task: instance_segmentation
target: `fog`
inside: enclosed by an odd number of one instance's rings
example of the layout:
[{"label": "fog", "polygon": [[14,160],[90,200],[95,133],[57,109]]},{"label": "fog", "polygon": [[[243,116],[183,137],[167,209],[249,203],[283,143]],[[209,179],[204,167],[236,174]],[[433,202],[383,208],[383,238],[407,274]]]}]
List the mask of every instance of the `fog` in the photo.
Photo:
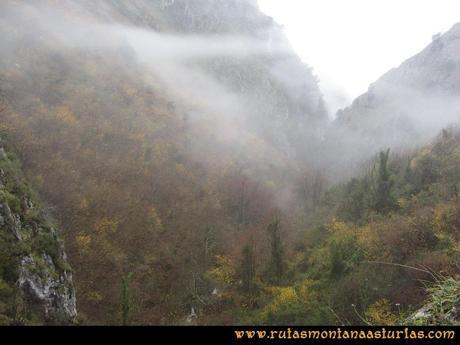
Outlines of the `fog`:
[{"label": "fog", "polygon": [[[434,91],[421,84],[406,85],[397,78],[375,82],[375,87],[342,112],[337,120],[330,122],[325,110],[318,109],[323,99],[309,68],[301,63],[278,27],[274,26],[254,35],[210,34],[182,34],[163,32],[121,24],[116,18],[103,21],[76,16],[69,16],[58,6],[16,4],[9,6],[8,2],[2,5],[2,27],[11,28],[20,36],[21,32],[37,46],[41,46],[45,54],[76,55],[87,51],[118,59],[122,58],[125,64],[139,73],[141,82],[154,87],[161,85],[162,92],[167,93],[178,112],[184,113],[195,133],[188,151],[195,159],[210,165],[225,156],[236,158],[260,174],[271,174],[274,165],[281,171],[290,171],[282,185],[290,189],[289,175],[318,170],[325,171],[330,179],[337,181],[352,175],[360,164],[373,156],[381,149],[388,147],[402,151],[428,142],[444,127],[458,120],[459,98],[453,93],[442,90]],[[24,41],[5,40],[1,53],[5,69],[28,62],[26,57],[17,55],[22,61],[15,61],[16,54],[21,51]],[[338,89],[336,104],[325,104],[324,108],[333,108],[344,99]],[[207,134],[196,135],[201,127],[209,128]],[[413,74],[417,76],[419,66],[415,65]]]},{"label": "fog", "polygon": [[[24,5],[14,7],[13,13],[8,13],[9,8],[2,12],[2,20],[9,21],[12,26],[28,22],[26,31],[33,31],[34,39],[53,41],[53,52],[91,51],[101,53],[108,56],[125,52],[126,63],[135,65],[145,69],[145,73],[150,73],[159,78],[172,98],[183,103],[183,109],[200,102],[201,111],[187,111],[196,120],[201,117],[211,120],[226,140],[230,140],[235,147],[241,145],[250,133],[246,131],[249,119],[245,101],[241,96],[231,90],[202,67],[213,59],[224,58],[244,60],[257,58],[274,54],[283,54],[289,51],[287,46],[282,43],[265,42],[248,37],[205,35],[177,35],[161,33],[129,26],[109,24],[98,24],[94,22],[65,17],[59,9],[42,5],[38,8]],[[21,48],[14,46],[4,47],[2,54],[7,56]],[[8,57],[13,62],[13,56]]]},{"label": "fog", "polygon": [[417,53],[430,43],[432,36],[440,32],[444,33],[454,24],[459,21],[460,3],[455,0],[407,0],[402,2],[397,0],[377,1],[355,0],[342,1],[338,0],[309,1],[295,0],[259,0],[259,5],[263,11],[272,16],[285,27],[285,31],[294,48],[304,61],[312,65],[320,78],[320,84],[333,116],[337,109],[346,107],[355,98],[367,91],[368,86],[388,70],[397,66],[404,60]]},{"label": "fog", "polygon": [[[51,61],[58,59],[61,72],[56,85],[61,88],[73,78],[87,78],[77,73],[79,65],[92,60],[91,54],[103,57],[97,64],[105,64],[121,60],[128,72],[138,77],[140,83],[155,89],[159,87],[173,105],[172,116],[182,116],[186,119],[191,138],[187,150],[189,158],[213,168],[217,166],[223,167],[234,160],[234,169],[247,176],[253,176],[260,180],[277,180],[274,201],[279,206],[287,207],[293,187],[293,180],[305,170],[315,170],[310,164],[313,160],[307,152],[314,152],[314,145],[324,128],[318,126],[315,111],[321,96],[309,79],[309,69],[294,56],[287,42],[277,30],[264,32],[261,36],[271,38],[265,41],[254,36],[189,34],[185,35],[155,32],[151,30],[115,23],[115,18],[106,23],[69,16],[58,7],[18,4],[11,6],[4,4],[0,15],[2,29],[14,32],[4,43],[1,53],[3,69],[35,74],[40,72],[34,64],[35,57],[20,54],[25,45],[31,44],[36,53]],[[114,100],[110,93],[98,88],[97,96],[107,112],[123,100]],[[25,82],[10,90],[13,102],[19,105],[24,95],[17,91],[23,88],[23,92],[33,92]],[[226,74],[220,72],[220,66],[232,70]],[[268,61],[267,67],[259,67],[259,61]],[[309,127],[309,115],[313,123]],[[253,74],[256,80],[253,85]]]}]

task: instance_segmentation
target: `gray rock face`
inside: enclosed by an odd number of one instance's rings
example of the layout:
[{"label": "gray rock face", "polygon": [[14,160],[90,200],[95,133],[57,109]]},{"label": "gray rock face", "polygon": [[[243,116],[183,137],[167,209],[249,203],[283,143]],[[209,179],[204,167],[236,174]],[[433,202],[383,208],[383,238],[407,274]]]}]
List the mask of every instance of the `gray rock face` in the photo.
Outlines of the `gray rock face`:
[{"label": "gray rock face", "polygon": [[[70,324],[75,322],[77,317],[75,294],[72,280],[72,276],[63,247],[54,228],[50,225],[43,211],[32,199],[27,190],[25,182],[20,170],[5,154],[0,160],[3,172],[0,176],[0,230],[3,234],[2,241],[9,240],[9,244],[18,248],[23,248],[19,252],[22,256],[17,263],[17,267],[8,267],[16,271],[17,277],[16,285],[22,290],[27,308],[34,311],[45,324]],[[3,146],[0,142],[0,152],[6,152]],[[0,279],[7,279],[0,275]]]},{"label": "gray rock face", "polygon": [[0,225],[4,226],[5,224],[9,228],[17,240],[22,240],[21,235],[21,231],[22,225],[20,219],[21,218],[17,215],[12,214],[11,210],[8,204],[4,203],[5,204],[0,204]]},{"label": "gray rock face", "polygon": [[245,112],[243,116],[247,122],[247,127],[287,157],[311,161],[317,152],[317,146],[328,121],[328,116],[323,103],[323,98],[316,79],[311,68],[303,63],[290,46],[281,27],[270,17],[262,13],[258,7],[256,1],[244,0],[176,0],[163,2],[162,16],[168,19],[168,25],[164,24],[164,30],[181,34],[212,35],[219,35],[251,39],[266,47],[266,51],[254,57],[244,58],[213,58],[203,62],[203,70],[237,95]]},{"label": "gray rock face", "polygon": [[0,147],[0,160],[2,159],[6,159],[7,157],[6,153],[3,147]]},{"label": "gray rock face", "polygon": [[417,323],[440,324],[444,325],[447,324],[457,324],[460,318],[460,305],[455,306],[444,314],[439,319],[439,315],[435,315],[432,304],[429,304],[424,306],[411,315],[406,321],[408,323]]},{"label": "gray rock face", "polygon": [[[31,256],[24,257],[21,261],[21,266],[18,284],[28,296],[31,302],[42,308],[45,318],[53,323],[64,324],[73,323],[77,315],[75,299],[75,295],[72,283],[72,273],[65,271],[58,273],[55,265],[51,257],[44,253],[40,259],[40,264]],[[40,265],[45,264],[45,269]]]},{"label": "gray rock face", "polygon": [[255,1],[243,0],[176,0],[172,1],[163,1],[163,8],[174,22],[175,29],[185,33],[198,32],[202,33],[223,34],[227,33],[236,34],[247,34],[252,35],[260,33],[263,30],[271,27],[274,23],[272,19],[262,14],[259,10]]}]

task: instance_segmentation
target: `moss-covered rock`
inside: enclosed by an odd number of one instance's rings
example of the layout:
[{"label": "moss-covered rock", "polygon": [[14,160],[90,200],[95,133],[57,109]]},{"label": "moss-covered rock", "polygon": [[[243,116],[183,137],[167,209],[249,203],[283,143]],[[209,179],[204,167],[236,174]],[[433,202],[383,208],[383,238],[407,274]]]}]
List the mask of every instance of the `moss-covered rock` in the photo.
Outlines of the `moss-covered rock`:
[{"label": "moss-covered rock", "polygon": [[0,325],[23,324],[66,324],[75,322],[76,317],[75,296],[72,281],[72,274],[65,255],[62,244],[59,240],[57,232],[46,216],[39,202],[22,174],[18,160],[4,147],[4,143],[0,140],[0,189]]}]

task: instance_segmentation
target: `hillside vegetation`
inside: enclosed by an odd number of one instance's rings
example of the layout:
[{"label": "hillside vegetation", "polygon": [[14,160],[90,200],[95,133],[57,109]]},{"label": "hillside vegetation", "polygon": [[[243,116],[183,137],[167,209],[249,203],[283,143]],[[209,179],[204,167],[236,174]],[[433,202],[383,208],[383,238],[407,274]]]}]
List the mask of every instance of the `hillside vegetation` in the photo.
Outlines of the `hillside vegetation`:
[{"label": "hillside vegetation", "polygon": [[[15,169],[9,176],[19,187],[6,183],[0,201],[16,212],[28,230],[40,217],[21,201],[34,189],[61,231],[74,277],[79,323],[84,324],[340,324],[375,324],[455,322],[438,302],[446,298],[450,307],[457,305],[460,209],[460,131],[455,128],[445,129],[430,145],[427,133],[421,145],[388,150],[386,145],[355,142],[347,126],[355,127],[364,110],[352,108],[330,124],[315,75],[291,50],[280,26],[259,11],[253,0],[97,1],[5,0],[0,3],[0,34],[3,39],[0,54],[0,88],[3,100],[0,115],[0,130],[17,159],[0,162]],[[75,299],[67,279],[70,271],[48,219],[41,219],[44,230],[36,239],[27,237],[27,254],[56,268],[50,276],[62,277],[58,297],[66,301],[68,322],[75,321]],[[17,323],[15,298],[18,292],[18,263],[24,255],[21,242],[10,247],[13,234],[5,232],[0,253],[0,319],[6,323]],[[412,318],[412,314],[425,305],[437,315]],[[45,323],[33,315],[21,316],[25,323]],[[373,116],[386,116],[387,107]],[[451,34],[448,42],[457,42]]]}]

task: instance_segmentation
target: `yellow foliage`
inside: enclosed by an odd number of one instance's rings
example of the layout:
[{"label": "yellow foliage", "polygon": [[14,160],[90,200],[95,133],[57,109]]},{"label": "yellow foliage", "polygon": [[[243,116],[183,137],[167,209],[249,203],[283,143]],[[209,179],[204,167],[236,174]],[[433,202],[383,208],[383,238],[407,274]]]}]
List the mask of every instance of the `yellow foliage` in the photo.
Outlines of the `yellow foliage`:
[{"label": "yellow foliage", "polygon": [[94,230],[98,233],[103,234],[112,233],[116,231],[118,227],[119,221],[118,219],[110,219],[106,217],[105,217],[95,222],[94,226]]},{"label": "yellow foliage", "polygon": [[310,266],[313,266],[320,265],[324,267],[327,263],[324,259],[325,258],[329,255],[329,249],[326,245],[312,251],[308,257],[307,259]]},{"label": "yellow foliage", "polygon": [[274,298],[270,304],[266,305],[261,314],[266,316],[276,314],[289,307],[295,304],[302,302],[298,295],[296,291],[293,287],[274,287],[269,290],[274,294]]},{"label": "yellow foliage", "polygon": [[92,241],[90,235],[85,234],[81,234],[77,236],[76,241],[77,239],[78,248],[82,251],[88,251]]},{"label": "yellow foliage", "polygon": [[102,293],[101,293],[97,291],[90,291],[89,293],[88,291],[87,298],[88,300],[94,302],[100,302],[102,301],[104,297],[103,297]]},{"label": "yellow foliage", "polygon": [[316,294],[312,285],[314,283],[310,280],[308,279],[304,279],[301,284],[298,286],[297,291],[298,298],[304,303],[315,299],[316,298]]},{"label": "yellow foliage", "polygon": [[13,129],[10,124],[2,123],[0,123],[0,132],[7,132]]},{"label": "yellow foliage", "polygon": [[273,180],[269,180],[265,182],[265,187],[266,185],[267,189],[274,189],[276,188],[276,184]]},{"label": "yellow foliage", "polygon": [[433,220],[433,227],[435,232],[438,236],[443,237],[443,235],[447,234],[452,227],[452,222],[454,221],[456,208],[451,206],[445,205],[439,205],[434,209]]},{"label": "yellow foliage", "polygon": [[177,173],[180,175],[186,176],[187,174],[187,170],[183,164],[177,163],[176,165],[175,163],[175,168]]},{"label": "yellow foliage", "polygon": [[148,212],[148,221],[151,227],[151,229],[153,229],[157,231],[161,231],[163,230],[163,226],[162,221],[157,211],[154,207],[151,207],[149,211]]},{"label": "yellow foliage", "polygon": [[83,198],[80,203],[80,209],[87,209],[89,207],[89,203],[87,199],[85,198]]},{"label": "yellow foliage", "polygon": [[410,168],[412,169],[416,169],[420,160],[424,159],[424,158],[432,153],[432,152],[431,148],[427,147],[420,150],[418,155],[410,161]]},{"label": "yellow foliage", "polygon": [[125,89],[124,90],[127,96],[128,95],[130,97],[135,97],[138,92],[138,90],[133,87],[125,86]]},{"label": "yellow foliage", "polygon": [[219,284],[224,285],[229,285],[234,282],[235,270],[232,261],[227,257],[223,255],[217,255],[216,258],[217,263],[215,268],[212,269],[207,272],[207,276],[214,281]]},{"label": "yellow foliage", "polygon": [[328,227],[328,231],[333,234],[348,234],[353,233],[355,229],[352,227],[343,222],[339,221],[335,218],[333,218],[329,224]]},{"label": "yellow foliage", "polygon": [[365,315],[368,322],[374,325],[394,325],[398,323],[398,316],[392,312],[392,306],[390,302],[386,299],[381,299],[376,302],[369,307],[366,312]]},{"label": "yellow foliage", "polygon": [[407,208],[409,204],[409,200],[407,200],[407,199],[402,197],[397,199],[397,204],[399,208],[403,209]]},{"label": "yellow foliage", "polygon": [[72,112],[67,106],[61,105],[62,106],[57,106],[55,109],[55,117],[59,120],[63,122],[68,125],[73,126],[77,125],[78,122],[76,118]]},{"label": "yellow foliage", "polygon": [[357,241],[359,245],[363,249],[368,260],[382,260],[389,257],[388,249],[382,244],[382,240],[379,234],[382,231],[387,231],[387,229],[381,229],[381,225],[377,223],[370,223],[358,229],[357,236]]},{"label": "yellow foliage", "polygon": [[162,162],[168,159],[169,157],[169,150],[170,148],[168,144],[159,142],[161,143],[156,143],[153,147],[153,152],[154,156],[153,159],[158,162]]},{"label": "yellow foliage", "polygon": [[33,176],[34,185],[38,188],[42,188],[42,187],[44,183],[44,179],[42,175],[35,175],[37,176]]},{"label": "yellow foliage", "polygon": [[277,296],[275,300],[275,304],[283,305],[287,304],[291,304],[297,302],[298,300],[298,296],[294,288],[290,287],[284,287],[280,288],[277,288],[278,292]]}]

